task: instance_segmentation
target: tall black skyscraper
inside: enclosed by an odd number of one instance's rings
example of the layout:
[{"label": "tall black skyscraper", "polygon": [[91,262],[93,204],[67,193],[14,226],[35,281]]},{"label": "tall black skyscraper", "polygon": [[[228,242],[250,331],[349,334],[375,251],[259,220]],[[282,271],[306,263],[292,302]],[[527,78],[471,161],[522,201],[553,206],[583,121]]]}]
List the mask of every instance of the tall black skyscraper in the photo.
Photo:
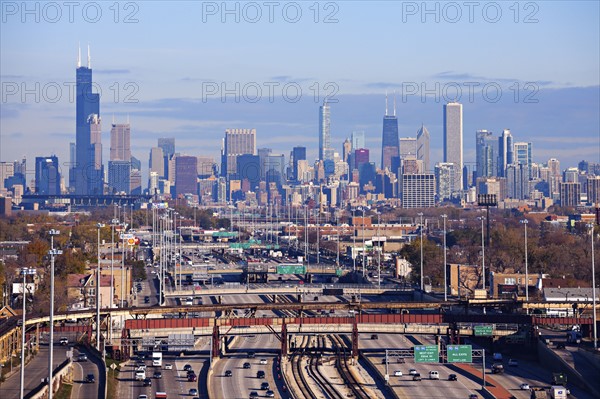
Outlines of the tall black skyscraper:
[{"label": "tall black skyscraper", "polygon": [[92,73],[89,46],[87,66],[81,66],[81,51],[79,51],[76,73],[76,150],[75,159],[76,165],[73,169],[75,173],[75,193],[79,195],[99,195],[103,193],[103,169],[101,156],[102,152],[100,138],[101,129],[99,113],[99,93],[92,93]]},{"label": "tall black skyscraper", "polygon": [[381,168],[383,169],[387,168],[395,173],[396,171],[392,170],[392,160],[399,157],[399,146],[398,123],[396,112],[395,97],[394,100],[394,108],[393,115],[388,115],[388,99],[386,93],[386,105],[385,114],[383,120],[382,143],[382,153]]}]

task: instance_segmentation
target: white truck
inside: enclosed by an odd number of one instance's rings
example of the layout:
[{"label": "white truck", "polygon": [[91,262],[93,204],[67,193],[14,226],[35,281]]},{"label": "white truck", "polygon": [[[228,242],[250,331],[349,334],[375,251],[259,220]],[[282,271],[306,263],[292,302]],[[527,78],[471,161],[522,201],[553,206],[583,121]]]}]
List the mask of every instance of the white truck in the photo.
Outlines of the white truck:
[{"label": "white truck", "polygon": [[153,352],[152,355],[152,365],[156,367],[162,367],[162,362],[163,356],[162,352]]},{"label": "white truck", "polygon": [[555,399],[567,399],[567,390],[566,388],[562,386],[557,386],[555,385],[550,387],[549,394],[550,394],[550,398]]}]

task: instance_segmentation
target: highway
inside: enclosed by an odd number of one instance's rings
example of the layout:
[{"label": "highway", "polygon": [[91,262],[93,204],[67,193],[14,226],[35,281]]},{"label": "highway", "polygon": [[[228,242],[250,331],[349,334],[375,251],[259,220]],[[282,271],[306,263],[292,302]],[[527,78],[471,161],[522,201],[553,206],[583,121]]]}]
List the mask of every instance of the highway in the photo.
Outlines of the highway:
[{"label": "highway", "polygon": [[[457,381],[448,381],[448,374],[458,374],[445,365],[437,363],[425,364],[421,363],[415,364],[412,359],[408,359],[402,364],[397,363],[395,357],[389,360],[388,369],[390,376],[389,383],[400,398],[409,399],[463,399],[474,393],[479,394],[480,385],[460,375]],[[382,375],[385,375],[385,366],[382,362],[385,356],[385,349],[393,349],[410,348],[414,344],[403,335],[385,334],[378,334],[378,339],[371,339],[369,334],[359,334],[359,348],[369,350],[382,350],[379,354],[371,353],[366,354]],[[421,375],[423,381],[414,381],[408,373],[411,368],[416,369]],[[429,380],[428,371],[438,371],[441,380]],[[400,377],[394,375],[395,370],[400,370],[404,375]]]},{"label": "highway", "polygon": [[[36,356],[25,366],[24,389],[25,395],[40,384],[42,379],[48,378],[48,359],[49,347],[46,345],[40,345],[40,350]],[[20,372],[18,371],[7,379],[0,388],[0,396],[3,399],[18,399],[20,396]],[[53,363],[55,368],[66,359],[66,352],[70,348],[66,346],[54,345]]]},{"label": "highway", "polygon": [[[91,357],[89,353],[82,348],[74,348],[73,379],[72,398],[94,398],[100,396],[100,389],[102,381],[99,374],[99,363],[96,359]],[[86,383],[86,376],[93,373],[95,379],[95,383]],[[86,361],[77,361],[78,354],[86,354],[89,359]]]},{"label": "highway", "polygon": [[[250,335],[237,337],[231,347],[231,352],[220,359],[213,366],[213,372],[208,383],[210,387],[211,398],[247,399],[251,391],[261,392],[261,386],[262,382],[268,382],[271,389],[276,393],[276,397],[284,397],[279,385],[276,385],[276,379],[274,375],[275,363],[280,343],[273,335]],[[257,378],[257,371],[265,371],[265,378]],[[231,377],[225,377],[225,370],[229,370],[233,373]],[[249,369],[244,369],[242,365],[247,362],[251,365]],[[255,353],[255,358],[247,358],[250,351]],[[266,360],[266,364],[261,364],[261,360]]]}]

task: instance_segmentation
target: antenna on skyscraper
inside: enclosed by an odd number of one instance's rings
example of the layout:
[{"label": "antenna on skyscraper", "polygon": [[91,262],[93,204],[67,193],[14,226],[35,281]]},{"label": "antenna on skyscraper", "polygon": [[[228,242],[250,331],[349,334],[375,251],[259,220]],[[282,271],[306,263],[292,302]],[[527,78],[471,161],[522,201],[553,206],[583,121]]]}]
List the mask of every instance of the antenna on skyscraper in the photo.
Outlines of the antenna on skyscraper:
[{"label": "antenna on skyscraper", "polygon": [[387,91],[386,89],[385,96],[385,116],[389,115],[388,114],[388,96]]},{"label": "antenna on skyscraper", "polygon": [[90,47],[88,42],[88,48],[87,65],[88,69],[91,69],[91,64]]},{"label": "antenna on skyscraper", "polygon": [[393,115],[395,118],[396,114],[396,94],[394,89],[394,99],[393,103],[394,111]]},{"label": "antenna on skyscraper", "polygon": [[78,55],[77,64],[77,68],[80,68],[81,66],[81,54],[80,41],[78,44]]}]

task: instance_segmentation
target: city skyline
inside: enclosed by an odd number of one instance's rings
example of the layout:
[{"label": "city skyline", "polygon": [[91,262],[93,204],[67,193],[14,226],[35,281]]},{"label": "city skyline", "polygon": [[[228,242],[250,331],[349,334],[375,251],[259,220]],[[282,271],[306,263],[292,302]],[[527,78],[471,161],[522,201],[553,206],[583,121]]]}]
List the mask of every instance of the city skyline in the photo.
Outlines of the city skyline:
[{"label": "city skyline", "polygon": [[[219,156],[220,143],[210,138],[231,127],[256,127],[262,145],[285,154],[296,144],[306,145],[308,159],[318,158],[318,122],[314,114],[327,95],[331,95],[331,147],[340,154],[343,140],[355,130],[364,130],[373,159],[380,159],[381,107],[384,91],[397,90],[399,137],[411,136],[424,123],[431,136],[431,167],[442,158],[442,122],[438,108],[454,96],[456,85],[461,89],[464,108],[464,161],[475,162],[475,131],[483,129],[499,132],[508,127],[523,141],[535,143],[534,162],[557,158],[565,165],[574,165],[583,158],[598,162],[599,127],[598,60],[598,3],[543,3],[529,22],[523,9],[516,20],[512,10],[504,7],[501,20],[493,23],[476,13],[473,21],[450,22],[446,16],[407,15],[400,4],[383,3],[373,7],[366,3],[340,2],[333,17],[337,22],[324,24],[325,9],[315,24],[311,10],[304,8],[303,19],[296,24],[280,19],[253,24],[241,17],[238,22],[220,16],[203,15],[200,3],[173,3],[166,19],[159,3],[140,4],[136,14],[122,12],[115,24],[113,10],[103,9],[103,18],[94,24],[77,15],[73,22],[62,20],[52,24],[41,16],[39,23],[8,14],[1,27],[3,103],[0,126],[0,160],[9,161],[52,151],[64,164],[68,162],[69,147],[64,141],[74,141],[73,108],[67,94],[79,41],[94,52],[95,81],[102,92],[100,101],[103,115],[123,120],[129,115],[136,138],[131,151],[147,165],[149,151],[159,137],[175,137],[188,154]],[[197,29],[214,31],[215,43],[194,43],[190,37],[176,35],[199,18],[203,21]],[[250,92],[239,93],[239,101],[225,92],[239,84],[240,88],[262,87],[262,96],[256,103]],[[377,39],[390,32],[400,36],[409,32],[420,38],[414,43],[392,41],[392,45]],[[466,38],[450,49],[440,45],[437,38],[448,31]],[[247,55],[271,49],[274,45],[283,50],[270,63]],[[294,83],[300,86],[303,95],[298,102],[291,102],[293,93],[282,95],[281,87]],[[300,28],[306,40],[294,42],[295,46],[279,46]],[[159,19],[165,27],[173,27],[172,33],[157,37],[153,29]],[[483,96],[483,86],[502,88],[502,96],[496,103],[492,92]],[[409,58],[416,62],[402,62],[402,71],[379,66],[385,56],[387,66]],[[336,45],[335,50],[315,39],[327,34]],[[323,59],[318,69],[306,62],[307,54]],[[494,48],[475,35],[483,26]],[[474,50],[494,56],[478,58],[477,64],[470,62]],[[559,30],[561,39],[548,46],[546,38]],[[34,88],[39,83],[39,98],[20,90]],[[64,89],[58,99],[50,90],[54,85]],[[359,22],[366,27],[360,36],[352,30]],[[276,89],[271,103],[267,88],[270,81]],[[520,63],[498,63],[491,60],[515,58]],[[250,68],[238,68],[241,55]],[[468,87],[474,87],[474,101],[469,101]],[[125,24],[126,15],[138,22]],[[102,133],[104,143],[108,143],[106,128]],[[354,68],[347,68],[350,55]],[[217,94],[208,95],[216,84]],[[173,58],[190,62],[172,63]],[[51,26],[54,35],[46,34]],[[155,57],[164,52],[168,57]]]}]

